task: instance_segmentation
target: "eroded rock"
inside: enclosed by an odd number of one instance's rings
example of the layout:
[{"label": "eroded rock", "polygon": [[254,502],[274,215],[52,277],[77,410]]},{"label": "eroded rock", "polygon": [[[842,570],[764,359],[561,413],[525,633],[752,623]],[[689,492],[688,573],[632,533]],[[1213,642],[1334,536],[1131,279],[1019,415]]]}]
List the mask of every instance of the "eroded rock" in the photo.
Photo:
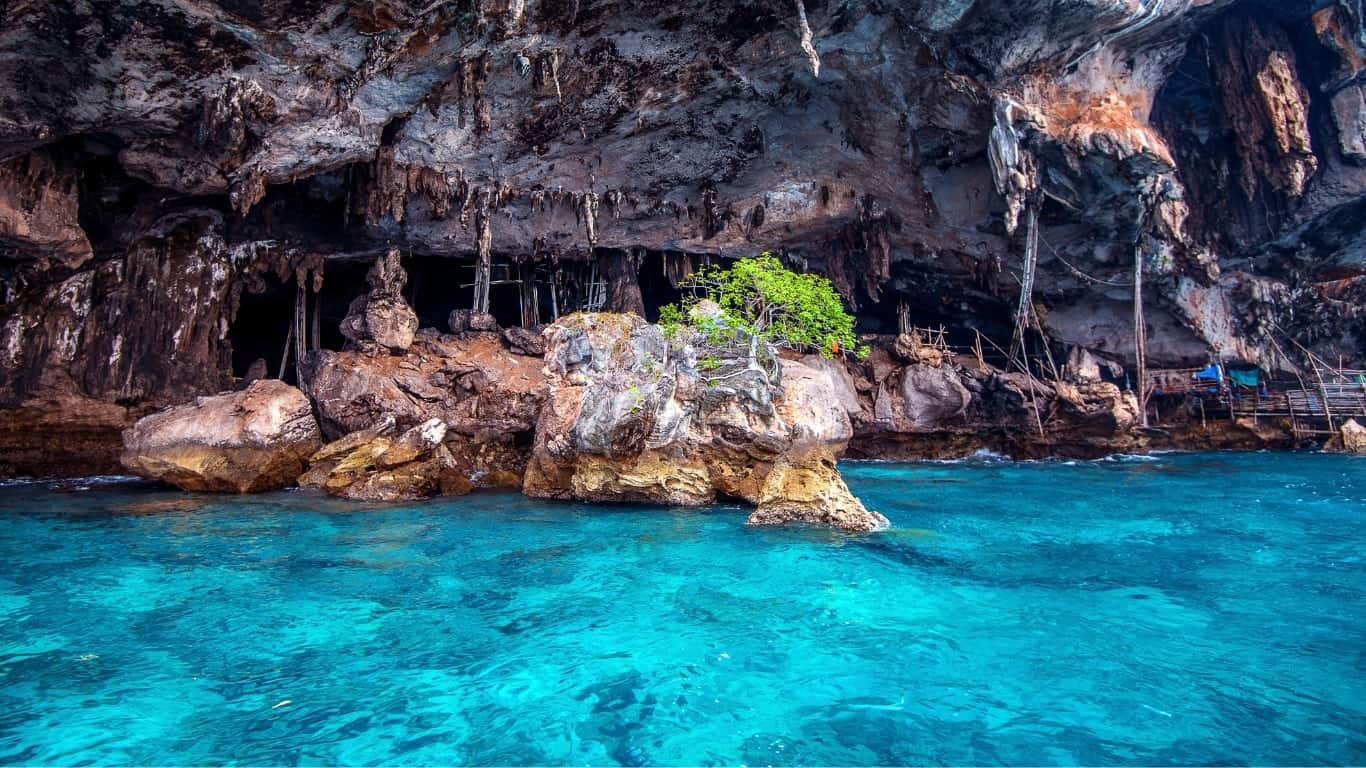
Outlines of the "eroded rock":
[{"label": "eroded rock", "polygon": [[509,353],[493,334],[475,334],[461,338],[433,335],[424,331],[404,355],[370,355],[358,350],[314,352],[307,361],[307,392],[314,399],[324,433],[333,439],[371,428],[391,418],[402,431],[436,418],[447,427],[444,443],[456,470],[475,487],[519,488],[542,401],[543,378],[538,359]]},{"label": "eroded rock", "polygon": [[1343,453],[1366,455],[1366,426],[1363,426],[1354,419],[1348,419],[1340,426],[1339,433],[1330,447]]},{"label": "eroded rock", "polygon": [[144,478],[165,482],[190,491],[258,492],[291,486],[304,469],[307,460],[321,446],[321,434],[309,401],[301,391],[276,379],[261,380],[239,392],[198,398],[194,403],[177,406],[143,418],[123,433],[124,449],[121,461],[127,469]]},{"label": "eroded rock", "polygon": [[626,501],[691,506],[707,504],[720,497],[738,498],[759,505],[752,523],[802,522],[833,526],[846,531],[871,531],[886,526],[885,518],[862,507],[840,480],[835,465],[853,431],[828,373],[795,361],[770,359],[768,372],[752,368],[743,355],[710,348],[700,364],[696,347],[686,338],[670,342],[657,327],[629,314],[582,314],[564,318],[547,329],[546,371],[549,386],[523,488],[527,496],[596,501]]},{"label": "eroded rock", "polygon": [[402,290],[407,281],[407,276],[401,265],[399,250],[392,249],[377,259],[367,275],[368,293],[354,300],[341,324],[341,333],[361,349],[382,348],[394,353],[402,353],[412,345],[418,326],[418,316],[402,297]]},{"label": "eroded rock", "polygon": [[321,448],[309,458],[309,470],[298,479],[299,486],[320,488],[330,495],[356,500],[379,501],[400,501],[424,498],[439,494],[464,494],[473,487],[468,477],[458,471],[455,461],[443,442],[447,432],[446,424],[437,418],[429,419],[401,432],[397,432],[395,418],[388,416],[371,428],[351,433]]}]

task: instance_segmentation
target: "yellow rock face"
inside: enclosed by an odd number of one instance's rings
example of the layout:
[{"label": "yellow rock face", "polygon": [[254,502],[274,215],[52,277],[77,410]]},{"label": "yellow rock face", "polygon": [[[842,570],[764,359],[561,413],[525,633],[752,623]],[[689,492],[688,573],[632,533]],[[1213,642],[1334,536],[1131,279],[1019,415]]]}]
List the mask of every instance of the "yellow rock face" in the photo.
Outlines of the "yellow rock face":
[{"label": "yellow rock face", "polygon": [[1343,450],[1347,453],[1362,455],[1366,455],[1366,428],[1361,425],[1353,419],[1350,419],[1342,425],[1340,432]]},{"label": "yellow rock face", "polygon": [[595,456],[582,456],[575,464],[571,480],[574,497],[587,500],[640,501],[690,506],[711,503],[715,498],[708,470],[700,462],[683,461],[647,454],[636,458],[619,460]]},{"label": "yellow rock face", "polygon": [[851,533],[878,531],[889,527],[889,522],[881,514],[867,510],[859,500],[851,494],[835,466],[833,457],[805,456],[799,465],[784,461],[777,463],[768,474],[756,508],[747,521],[750,525],[766,525],[799,523],[825,526]]}]

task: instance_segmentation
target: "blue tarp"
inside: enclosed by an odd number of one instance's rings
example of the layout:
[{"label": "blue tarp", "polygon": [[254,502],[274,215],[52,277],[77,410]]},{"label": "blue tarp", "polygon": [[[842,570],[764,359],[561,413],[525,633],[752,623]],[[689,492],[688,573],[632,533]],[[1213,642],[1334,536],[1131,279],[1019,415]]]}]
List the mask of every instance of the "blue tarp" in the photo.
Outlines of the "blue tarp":
[{"label": "blue tarp", "polygon": [[1223,382],[1223,370],[1221,366],[1217,364],[1211,364],[1204,369],[1195,373],[1194,378],[1198,380],[1207,380],[1219,382]]},{"label": "blue tarp", "polygon": [[1260,381],[1258,369],[1230,369],[1227,373],[1232,384],[1245,387],[1256,389]]}]

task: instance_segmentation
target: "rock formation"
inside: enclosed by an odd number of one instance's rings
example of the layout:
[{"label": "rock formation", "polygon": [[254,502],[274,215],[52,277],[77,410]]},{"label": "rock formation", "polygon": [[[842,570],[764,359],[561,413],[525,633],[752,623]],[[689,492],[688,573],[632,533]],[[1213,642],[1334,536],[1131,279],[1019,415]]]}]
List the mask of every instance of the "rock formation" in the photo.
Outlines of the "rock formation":
[{"label": "rock formation", "polygon": [[399,251],[392,249],[377,259],[366,276],[369,291],[352,302],[340,327],[342,335],[362,349],[382,348],[394,353],[402,353],[412,345],[418,326],[418,316],[403,298],[402,291],[408,278],[401,265]]},{"label": "rock formation", "polygon": [[[1366,50],[1361,2],[1067,0],[793,4],[787,0],[583,3],[103,0],[99,3],[8,2],[0,45],[0,437],[3,473],[108,472],[120,429],[151,410],[240,386],[254,360],[302,387],[315,387],[295,359],[377,352],[437,373],[416,329],[451,322],[452,333],[535,327],[580,309],[655,312],[702,263],[771,250],[795,267],[827,274],[886,353],[848,373],[857,395],[853,450],[874,453],[883,434],[915,456],[936,454],[931,438],[1024,445],[1044,425],[1039,451],[1118,419],[1111,391],[1078,389],[1085,406],[1002,375],[908,359],[893,346],[902,313],[914,325],[948,327],[962,347],[975,331],[1007,347],[1021,316],[1058,359],[1090,360],[1119,385],[1135,376],[1134,269],[1142,276],[1150,364],[1193,367],[1220,358],[1291,371],[1312,354],[1366,368],[1366,137]],[[457,438],[474,429],[455,424],[445,441],[458,463]],[[379,413],[355,393],[342,398],[373,418]],[[336,382],[335,360],[315,363],[319,375]],[[522,335],[511,347],[537,353]]]},{"label": "rock formation", "polygon": [[192,404],[174,407],[143,418],[125,433],[123,463],[128,470],[147,478],[163,481],[189,491],[257,492],[292,486],[321,444],[321,435],[308,399],[301,391],[278,380],[260,380],[241,392],[199,398]]},{"label": "rock formation", "polygon": [[1328,448],[1344,453],[1366,455],[1366,429],[1354,419],[1347,419],[1340,428],[1340,433]]},{"label": "rock formation", "polygon": [[532,497],[688,505],[708,504],[723,496],[758,504],[750,523],[812,522],[850,531],[874,531],[888,524],[880,514],[866,510],[848,491],[834,466],[852,433],[847,414],[837,400],[828,373],[790,360],[777,361],[772,373],[756,370],[737,357],[698,361],[699,342],[684,330],[673,340],[635,315],[580,314],[563,319],[546,329],[548,390],[524,484],[524,492]]},{"label": "rock formation", "polygon": [[332,495],[355,500],[398,501],[424,498],[438,494],[455,494],[468,492],[472,487],[469,478],[458,471],[454,459],[443,443],[448,428],[440,418],[431,418],[396,435],[394,417],[387,416],[374,426],[347,435],[323,447],[309,458],[309,469],[297,480],[302,487],[317,487]]}]

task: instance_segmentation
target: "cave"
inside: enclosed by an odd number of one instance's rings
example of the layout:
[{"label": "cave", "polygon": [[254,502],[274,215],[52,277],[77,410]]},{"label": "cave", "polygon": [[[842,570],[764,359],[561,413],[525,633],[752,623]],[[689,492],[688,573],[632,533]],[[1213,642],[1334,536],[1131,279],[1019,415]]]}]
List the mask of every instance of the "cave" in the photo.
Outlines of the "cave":
[{"label": "cave", "polygon": [[[269,276],[264,290],[259,293],[243,290],[237,312],[229,330],[229,340],[232,351],[232,376],[241,378],[245,376],[254,360],[263,359],[266,363],[268,376],[275,377],[280,371],[280,362],[285,349],[286,337],[292,324],[295,289],[292,283],[283,283]],[[292,356],[281,378],[290,383],[296,383]]]},{"label": "cave", "polygon": [[652,322],[658,322],[661,307],[678,302],[683,296],[685,292],[674,283],[681,280],[681,271],[672,280],[668,274],[671,262],[677,266],[686,262],[690,268],[685,271],[692,274],[693,260],[689,254],[649,251],[643,258],[637,269],[637,277],[645,310],[646,319]]}]

